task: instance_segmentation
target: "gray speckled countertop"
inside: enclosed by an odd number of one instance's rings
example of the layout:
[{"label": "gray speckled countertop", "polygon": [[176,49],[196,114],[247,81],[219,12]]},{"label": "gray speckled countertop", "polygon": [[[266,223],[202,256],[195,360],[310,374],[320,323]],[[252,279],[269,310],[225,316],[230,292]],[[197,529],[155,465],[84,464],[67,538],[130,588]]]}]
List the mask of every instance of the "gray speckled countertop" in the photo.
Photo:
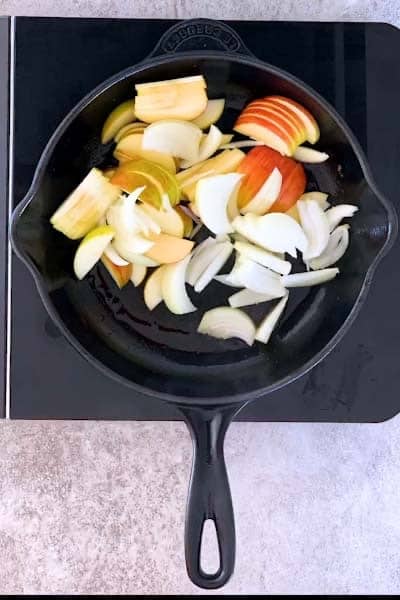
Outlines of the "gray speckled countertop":
[{"label": "gray speckled countertop", "polygon": [[[5,422],[0,424],[0,594],[35,593],[183,594],[200,592],[187,580],[183,556],[184,511],[191,456],[191,442],[182,423]],[[395,594],[400,592],[400,416],[380,425],[235,424],[228,435],[226,450],[236,514],[238,545],[236,571],[230,583],[219,593],[356,594]],[[117,17],[194,17],[269,19],[380,20],[400,25],[400,1],[356,0],[252,0],[231,1],[229,8],[210,0],[141,1],[93,0],[0,0],[0,14]]]}]

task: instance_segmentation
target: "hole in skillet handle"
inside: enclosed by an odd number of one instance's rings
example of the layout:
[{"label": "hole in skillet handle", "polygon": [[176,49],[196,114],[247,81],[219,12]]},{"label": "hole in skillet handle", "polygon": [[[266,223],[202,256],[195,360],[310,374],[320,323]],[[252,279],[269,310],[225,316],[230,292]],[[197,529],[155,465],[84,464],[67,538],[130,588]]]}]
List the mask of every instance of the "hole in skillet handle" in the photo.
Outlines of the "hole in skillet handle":
[{"label": "hole in skillet handle", "polygon": [[[187,504],[185,530],[185,553],[187,572],[192,582],[203,589],[216,589],[222,587],[230,578],[234,570],[235,556],[235,532],[233,508],[227,472],[224,457],[224,442],[226,431],[233,418],[247,403],[239,402],[217,407],[183,404],[177,405],[191,433],[193,444],[193,463]],[[219,565],[216,571],[212,573],[205,572],[202,566],[205,562],[202,553],[204,526],[209,519],[213,522],[218,545]]]},{"label": "hole in skillet handle", "polygon": [[165,32],[154,49],[147,58],[148,59],[164,55],[170,55],[178,53],[201,51],[218,51],[241,54],[247,56],[255,57],[246,46],[238,35],[231,27],[220,21],[201,18],[181,21],[173,26]]}]

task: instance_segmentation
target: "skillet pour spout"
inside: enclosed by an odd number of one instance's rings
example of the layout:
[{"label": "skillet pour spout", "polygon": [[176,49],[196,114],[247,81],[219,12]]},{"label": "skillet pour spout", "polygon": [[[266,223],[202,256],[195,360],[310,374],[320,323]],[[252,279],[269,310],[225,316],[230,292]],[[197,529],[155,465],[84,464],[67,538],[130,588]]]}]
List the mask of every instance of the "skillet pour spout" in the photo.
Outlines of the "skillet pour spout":
[{"label": "skillet pour spout", "polygon": [[[397,217],[392,205],[376,188],[365,156],[351,130],[330,104],[306,84],[290,74],[253,56],[233,29],[222,22],[199,19],[176,24],[166,32],[149,58],[109,78],[89,94],[63,119],[43,151],[29,193],[13,213],[10,234],[13,248],[31,272],[46,309],[65,338],[94,366],[117,382],[174,404],[181,412],[192,433],[195,455],[187,513],[185,551],[189,577],[200,587],[214,589],[225,584],[234,570],[235,537],[232,505],[223,454],[223,440],[230,421],[247,402],[270,393],[302,376],[324,358],[349,330],[366,297],[379,261],[390,248],[397,234]],[[249,348],[237,340],[214,340],[197,333],[198,316],[210,307],[226,303],[226,291],[215,281],[206,294],[196,297],[197,313],[176,317],[160,306],[151,314],[143,304],[141,291],[130,286],[118,291],[100,264],[85,280],[78,282],[73,275],[72,266],[76,244],[54,230],[49,223],[50,216],[93,166],[102,166],[112,152],[112,146],[102,146],[99,137],[104,120],[114,107],[133,95],[135,83],[164,80],[203,73],[207,82],[209,98],[226,98],[226,107],[221,124],[222,131],[230,131],[237,115],[251,99],[275,93],[293,98],[308,108],[318,121],[321,131],[320,147],[332,157],[327,163],[306,167],[310,187],[329,193],[333,202],[356,204],[359,208],[352,222],[351,241],[348,251],[339,264],[340,276],[327,284],[293,296],[281,324],[266,348],[259,344]],[[205,573],[200,564],[201,537],[205,520],[212,518],[215,522],[220,554],[220,567],[215,574]],[[254,317],[261,320],[263,308],[258,306]]]}]

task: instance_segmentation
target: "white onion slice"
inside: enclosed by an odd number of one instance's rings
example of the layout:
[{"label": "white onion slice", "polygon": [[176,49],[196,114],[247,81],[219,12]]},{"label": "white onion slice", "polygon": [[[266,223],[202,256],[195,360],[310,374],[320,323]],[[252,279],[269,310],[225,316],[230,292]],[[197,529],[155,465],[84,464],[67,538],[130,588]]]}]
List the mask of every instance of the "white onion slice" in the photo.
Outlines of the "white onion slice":
[{"label": "white onion slice", "polygon": [[168,309],[175,314],[185,314],[197,310],[190,300],[190,299],[186,291],[185,282],[186,269],[190,259],[190,254],[178,262],[166,265],[163,275],[161,285],[162,293],[162,297]]},{"label": "white onion slice", "polygon": [[285,295],[286,291],[281,282],[281,278],[275,273],[268,269],[245,257],[239,255],[239,257],[229,275],[233,282],[238,282],[240,286],[262,294],[267,294],[276,297],[281,297]]},{"label": "white onion slice", "polygon": [[335,264],[340,260],[347,250],[349,243],[349,225],[341,225],[332,232],[327,246],[324,252],[318,257],[311,260],[308,265],[311,269],[316,270],[323,269]]},{"label": "white onion slice", "polygon": [[302,146],[298,146],[295,151],[293,155],[294,159],[300,162],[309,163],[321,163],[326,161],[329,157],[328,153],[321,152],[314,149]]},{"label": "white onion slice", "polygon": [[195,206],[204,225],[215,234],[226,234],[233,231],[228,215],[228,205],[231,198],[235,195],[243,175],[239,173],[228,173],[199,180],[196,187],[196,193]]},{"label": "white onion slice", "polygon": [[307,192],[302,195],[299,199],[300,201],[305,200],[315,200],[320,206],[324,211],[330,208],[330,204],[327,199],[328,199],[329,195],[325,193],[318,191],[310,191],[312,192]]},{"label": "white onion slice", "polygon": [[228,301],[230,305],[235,308],[252,305],[269,301],[275,298],[274,296],[266,294],[261,294],[248,289],[243,289],[229,297]]},{"label": "white onion slice", "polygon": [[276,326],[286,306],[288,299],[288,294],[282,298],[272,310],[268,313],[259,326],[256,331],[255,338],[258,341],[262,343],[267,344],[270,338],[272,333]]},{"label": "white onion slice", "polygon": [[261,141],[251,140],[242,140],[244,141],[239,141],[231,142],[224,144],[220,146],[221,149],[225,149],[242,148],[258,146],[263,146],[267,145],[265,143]]},{"label": "white onion slice", "polygon": [[233,246],[228,242],[228,243],[217,244],[220,246],[218,253],[212,261],[206,268],[201,275],[197,280],[194,287],[195,291],[199,293],[204,290],[223,266],[226,262],[230,256],[233,250]]},{"label": "white onion slice", "polygon": [[186,280],[190,285],[194,286],[205,270],[213,261],[219,253],[221,245],[216,242],[215,239],[210,237],[205,240],[197,252],[193,251],[186,273]]},{"label": "white onion slice", "polygon": [[163,298],[162,291],[162,280],[165,268],[165,265],[162,265],[152,272],[149,278],[148,278],[144,287],[144,301],[148,309],[151,311],[158,305],[162,302]]},{"label": "white onion slice", "polygon": [[246,242],[236,241],[233,247],[242,255],[280,274],[285,275],[290,273],[292,266],[290,262],[283,260],[272,253]]},{"label": "white onion slice", "polygon": [[304,200],[297,203],[298,210],[302,227],[308,239],[308,245],[305,251],[303,251],[303,259],[306,260],[319,256],[325,249],[328,243],[329,237],[329,224],[326,215],[318,203],[314,200]]},{"label": "white onion slice", "polygon": [[282,185],[282,173],[275,167],[256,195],[241,209],[242,214],[251,213],[258,215],[264,215],[279,197]]},{"label": "white onion slice", "polygon": [[222,339],[226,339],[236,337],[242,340],[250,346],[254,343],[255,329],[254,324],[248,315],[239,309],[230,307],[218,307],[208,311],[204,314],[198,327],[198,332]]},{"label": "white onion slice", "polygon": [[198,127],[190,122],[170,119],[172,120],[161,120],[151,124],[143,131],[142,148],[145,150],[152,150],[165,153],[183,159],[196,162],[202,137],[202,130]]},{"label": "white onion slice", "polygon": [[130,263],[134,263],[136,255],[146,253],[154,245],[154,241],[149,240],[138,234],[122,235],[117,234],[113,241],[113,245],[119,255]]},{"label": "white onion slice", "polygon": [[131,251],[130,247],[124,243],[124,238],[120,238],[117,240],[114,239],[113,243],[116,250],[124,258],[134,265],[143,265],[149,267],[154,267],[159,266],[159,263],[148,257],[143,254]]},{"label": "white onion slice", "polygon": [[198,155],[194,161],[186,160],[182,160],[180,163],[180,167],[183,169],[190,167],[211,157],[219,148],[221,144],[223,135],[221,131],[215,125],[211,125],[209,132],[201,141],[199,146]]},{"label": "white onion slice", "polygon": [[143,208],[139,206],[135,206],[135,218],[136,218],[140,228],[140,230],[143,234],[147,236],[151,233],[158,234],[161,232],[161,228],[159,224],[148,215]]},{"label": "white onion slice", "polygon": [[326,216],[328,220],[329,226],[331,232],[335,229],[344,218],[350,218],[359,210],[357,206],[352,205],[348,204],[340,204],[331,208],[326,212]]},{"label": "white onion slice", "polygon": [[214,281],[215,280],[222,284],[230,287],[237,288],[241,287],[241,283],[233,278],[230,273],[228,274],[217,275],[214,277]]},{"label": "white onion slice", "polygon": [[316,270],[317,271],[299,273],[286,275],[281,278],[282,283],[286,288],[297,287],[305,287],[317,285],[324,283],[336,277],[339,272],[339,268],[326,268],[328,269]]},{"label": "white onion slice", "polygon": [[244,216],[240,216],[235,219],[232,224],[235,230],[249,240],[267,250],[274,252],[278,252],[289,253],[291,256],[296,257],[296,248],[303,252],[307,249],[308,242],[306,236],[297,221],[285,214],[281,213],[270,213],[262,216],[254,215],[249,213]]},{"label": "white onion slice", "polygon": [[119,266],[126,266],[130,264],[130,263],[121,257],[115,249],[112,244],[111,242],[108,247],[104,250],[104,253],[107,257],[114,265]]},{"label": "white onion slice", "polygon": [[132,265],[132,274],[130,279],[134,286],[137,287],[141,284],[145,277],[147,272],[147,267],[144,265],[138,264],[134,264],[136,265]]}]

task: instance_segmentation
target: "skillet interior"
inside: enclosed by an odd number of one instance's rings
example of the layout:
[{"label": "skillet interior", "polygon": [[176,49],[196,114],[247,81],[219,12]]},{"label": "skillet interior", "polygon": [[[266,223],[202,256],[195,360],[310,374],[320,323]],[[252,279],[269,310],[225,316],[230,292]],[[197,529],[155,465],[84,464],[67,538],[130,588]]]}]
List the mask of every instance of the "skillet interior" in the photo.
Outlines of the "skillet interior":
[{"label": "skillet interior", "polygon": [[[77,115],[64,131],[47,162],[42,162],[42,172],[32,200],[14,221],[13,229],[14,245],[34,269],[39,288],[48,309],[72,342],[102,365],[129,383],[146,388],[161,396],[166,394],[199,399],[212,397],[222,400],[228,396],[266,393],[305,371],[314,357],[316,362],[342,329],[359,300],[371,266],[385,244],[391,230],[386,208],[368,185],[357,157],[345,133],[322,104],[294,81],[252,61],[226,56],[198,58],[180,56],[134,70],[101,93]],[[251,98],[271,93],[279,93],[297,99],[312,111],[321,126],[321,148],[331,154],[332,160],[309,171],[309,189],[319,189],[331,193],[335,203],[346,201],[361,207],[352,222],[350,249],[339,265],[343,273],[333,281],[308,291],[294,290],[280,326],[267,347],[257,344],[250,349],[238,340],[221,341],[196,334],[196,327],[205,309],[225,303],[232,290],[215,282],[202,294],[191,297],[200,310],[187,316],[172,316],[162,305],[150,313],[143,304],[142,290],[128,286],[120,292],[102,266],[96,267],[82,283],[75,280],[72,271],[73,253],[77,245],[52,229],[48,219],[60,203],[78,183],[92,166],[105,165],[110,159],[112,147],[101,147],[99,136],[104,119],[114,106],[132,95],[135,82],[173,78],[201,73],[207,78],[209,97],[225,97],[228,105],[220,125],[223,131],[230,131],[236,115]],[[268,309],[267,304],[247,310],[257,322]]]}]

